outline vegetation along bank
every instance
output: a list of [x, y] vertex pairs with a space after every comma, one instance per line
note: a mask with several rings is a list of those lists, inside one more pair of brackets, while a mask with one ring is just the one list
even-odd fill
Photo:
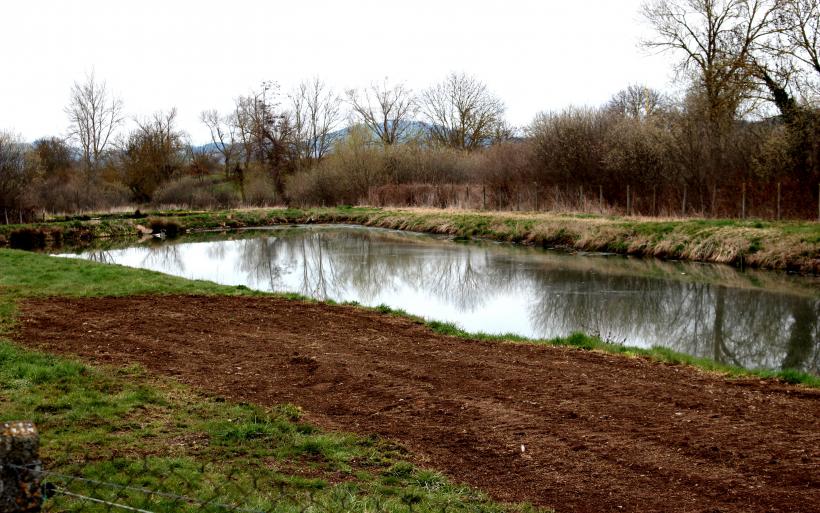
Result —
[[820, 275], [820, 223], [805, 221], [785, 221], [686, 219], [666, 219], [530, 212], [491, 212], [456, 210], [356, 208], [340, 207], [301, 209], [251, 209], [216, 211], [159, 211], [146, 214], [113, 214], [49, 219], [40, 223], [0, 226], [0, 245], [26, 249], [38, 248], [69, 242], [73, 244], [90, 243], [96, 239], [119, 238], [134, 238], [162, 233], [171, 236], [181, 232], [230, 229], [293, 223], [345, 223], [447, 235], [457, 238], [480, 238], [589, 252], [607, 252], [630, 255], [726, 264]]

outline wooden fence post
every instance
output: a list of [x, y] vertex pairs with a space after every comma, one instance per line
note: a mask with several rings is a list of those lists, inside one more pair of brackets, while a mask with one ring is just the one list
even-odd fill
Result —
[[599, 207], [600, 213], [603, 213], [603, 189], [602, 185], [599, 185]]
[[777, 220], [781, 220], [781, 182], [777, 182]]
[[0, 511], [7, 513], [36, 513], [41, 511], [42, 495], [40, 483], [41, 479], [42, 465], [38, 457], [39, 437], [35, 426], [30, 422], [15, 421], [11, 422], [0, 423]]

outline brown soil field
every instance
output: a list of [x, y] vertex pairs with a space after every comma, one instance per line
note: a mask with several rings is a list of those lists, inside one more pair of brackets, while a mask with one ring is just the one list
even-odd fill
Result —
[[685, 366], [569, 348], [466, 340], [438, 335], [414, 321], [357, 308], [266, 298], [152, 296], [148, 297], [32, 300], [22, 304], [17, 340], [26, 345], [57, 353], [77, 355], [92, 362], [118, 365], [137, 362], [154, 372], [230, 398], [267, 405], [288, 402], [302, 406], [308, 420], [324, 428], [380, 435], [404, 445], [419, 464], [443, 471], [454, 479], [482, 489], [501, 501], [527, 501], [563, 512], [820, 512], [820, 390], [755, 379], [730, 380]]

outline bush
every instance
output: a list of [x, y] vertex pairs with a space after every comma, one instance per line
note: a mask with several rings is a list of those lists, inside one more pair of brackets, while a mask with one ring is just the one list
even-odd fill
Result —
[[149, 225], [153, 234], [163, 234], [168, 237], [175, 237], [185, 231], [177, 222], [161, 219], [149, 219]]
[[124, 205], [128, 203], [130, 198], [130, 192], [123, 184], [99, 180], [89, 180], [80, 173], [73, 173], [66, 176], [55, 176], [49, 177], [38, 183], [34, 188], [33, 195], [37, 204], [47, 207], [51, 212], [73, 212], [105, 209]]
[[33, 228], [21, 228], [10, 233], [9, 242], [11, 248], [26, 250], [40, 249], [46, 247], [46, 232], [41, 229]]
[[266, 173], [259, 171], [249, 171], [246, 176], [245, 181], [245, 203], [256, 206], [265, 206], [274, 205], [277, 200], [276, 188], [273, 182]]
[[157, 189], [154, 195], [152, 203], [158, 206], [181, 206], [189, 208], [228, 208], [238, 206], [241, 200], [234, 185], [219, 178], [211, 177], [203, 179], [189, 176], [185, 176], [167, 182]]

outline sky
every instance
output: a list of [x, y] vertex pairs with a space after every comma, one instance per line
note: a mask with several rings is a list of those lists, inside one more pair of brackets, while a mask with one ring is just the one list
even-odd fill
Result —
[[505, 102], [508, 121], [517, 127], [527, 125], [539, 111], [556, 110], [571, 105], [599, 105], [631, 82], [667, 91], [675, 90], [671, 55], [649, 55], [638, 43], [652, 32], [639, 15], [641, 0], [586, 0], [582, 1], [522, 0], [347, 0], [256, 1], [246, 0], [140, 0], [14, 0], [3, 3], [1, 13], [0, 130], [12, 130], [28, 140], [67, 133], [65, 109], [72, 85], [92, 72], [123, 100], [126, 114], [131, 118], [177, 107], [179, 124], [197, 145], [208, 141], [208, 131], [199, 121], [200, 112], [207, 109], [230, 110], [235, 97], [248, 93], [264, 80], [277, 81], [285, 94], [303, 80], [318, 76], [340, 92], [387, 78], [419, 91], [443, 79], [449, 72], [463, 72], [476, 76]]

